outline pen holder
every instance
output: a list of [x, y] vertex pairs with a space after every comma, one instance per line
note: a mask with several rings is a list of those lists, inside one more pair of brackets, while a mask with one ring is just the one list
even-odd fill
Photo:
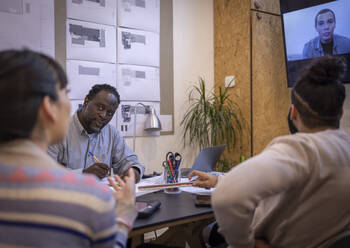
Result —
[[[163, 173], [163, 179], [165, 184], [169, 184], [176, 183], [180, 182], [181, 177], [181, 173], [180, 170], [176, 170], [171, 173], [171, 171], [165, 169]], [[172, 188], [168, 188], [164, 189], [164, 192], [170, 194], [176, 194], [181, 192], [180, 188], [176, 187]]]

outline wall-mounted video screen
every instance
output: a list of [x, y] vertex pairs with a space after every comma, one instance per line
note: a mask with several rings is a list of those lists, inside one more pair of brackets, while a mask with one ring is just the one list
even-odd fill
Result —
[[314, 58], [327, 55], [343, 56], [347, 61], [349, 68], [344, 83], [350, 83], [350, 4], [350, 0], [301, 0], [297, 1], [293, 0], [280, 0], [281, 11], [285, 49], [287, 75], [288, 87], [292, 87], [295, 84], [302, 69], [308, 66]]

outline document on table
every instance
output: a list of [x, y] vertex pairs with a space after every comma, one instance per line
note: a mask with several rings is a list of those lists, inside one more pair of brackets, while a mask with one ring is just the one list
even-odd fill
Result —
[[[151, 185], [155, 186], [160, 185], [164, 185], [163, 179], [163, 175], [143, 180], [139, 183], [136, 185], [137, 189], [136, 190], [137, 196], [142, 195], [140, 194], [145, 194], [158, 191], [164, 189], [165, 187], [154, 188], [145, 190], [145, 189], [142, 190], [138, 189], [138, 187], [150, 186]], [[207, 194], [211, 194], [214, 190], [214, 188], [210, 189], [208, 189], [196, 187], [185, 185], [190, 182], [188, 178], [181, 178], [180, 183], [179, 181], [181, 191], [182, 191], [194, 194], [202, 194], [200, 195]], [[185, 186], [181, 187], [181, 185], [182, 184]]]
[[213, 192], [215, 188], [208, 189], [197, 187], [185, 187], [180, 189], [182, 190], [182, 191], [194, 194], [203, 195], [209, 195]]
[[[190, 187], [185, 187], [181, 188], [182, 191], [194, 194], [202, 194], [200, 195], [207, 194], [211, 194], [214, 190], [215, 188], [208, 189], [197, 187], [193, 187], [194, 186]], [[187, 182], [190, 180], [187, 178], [181, 178], [181, 182]]]
[[150, 193], [156, 192], [161, 190], [161, 189], [143, 190], [139, 190], [138, 187], [148, 185], [153, 185], [162, 184], [163, 182], [163, 175], [159, 175], [161, 176], [150, 177], [152, 178], [143, 179], [138, 183], [136, 185], [136, 197]]
[[[153, 185], [160, 184], [163, 182], [162, 178], [164, 177], [160, 176], [155, 176], [157, 177], [146, 178], [148, 179], [143, 179], [138, 183], [137, 183], [135, 187], [136, 193], [136, 197], [150, 193], [156, 192], [160, 190], [161, 189], [156, 189], [144, 191], [138, 189], [139, 186], [150, 185], [150, 184]], [[105, 183], [109, 185], [107, 178], [104, 178], [100, 180], [100, 182]], [[110, 188], [113, 190], [114, 190], [111, 186]]]
[[[163, 179], [163, 175], [160, 176], [152, 177], [151, 178], [143, 179], [138, 183], [136, 185], [136, 197], [147, 194], [163, 190], [163, 188], [154, 188], [145, 190], [141, 190], [137, 188], [139, 187], [148, 186], [153, 185], [151, 186], [162, 185], [164, 184]], [[214, 190], [214, 188], [208, 190], [208, 189], [201, 188], [197, 187], [188, 186], [184, 187], [180, 187], [182, 191], [194, 194], [206, 195], [210, 195]], [[188, 178], [181, 178], [180, 184], [181, 183], [187, 183], [189, 182]], [[107, 178], [105, 178], [100, 181], [108, 184], [108, 182]]]

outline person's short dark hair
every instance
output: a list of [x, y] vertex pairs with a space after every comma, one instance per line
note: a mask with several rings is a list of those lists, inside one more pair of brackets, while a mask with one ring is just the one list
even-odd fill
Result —
[[315, 59], [311, 66], [303, 73], [292, 90], [291, 95], [291, 101], [294, 105], [300, 114], [303, 122], [308, 128], [312, 128], [326, 126], [338, 128], [342, 111], [343, 104], [345, 99], [345, 88], [342, 81], [346, 71], [346, 62], [340, 57], [325, 56]]
[[97, 84], [92, 87], [86, 97], [88, 100], [92, 100], [99, 92], [103, 90], [113, 94], [117, 99], [117, 103], [119, 106], [120, 100], [120, 96], [115, 87], [112, 86], [108, 84]]
[[43, 99], [47, 94], [53, 101], [57, 101], [58, 97], [56, 87], [57, 83], [61, 89], [66, 87], [68, 82], [65, 74], [62, 68], [57, 62], [45, 55], [29, 50], [8, 50], [0, 52], [0, 127], [0, 142], [5, 142], [20, 138], [28, 138], [31, 134], [37, 120], [38, 111]]
[[335, 23], [336, 21], [336, 17], [334, 12], [330, 9], [324, 9], [320, 10], [316, 15], [315, 18], [315, 28], [317, 25], [317, 19], [319, 15], [329, 12], [331, 12], [333, 16], [334, 20]]

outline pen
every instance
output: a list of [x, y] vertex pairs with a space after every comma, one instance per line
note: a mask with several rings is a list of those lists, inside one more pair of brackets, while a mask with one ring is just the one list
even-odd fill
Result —
[[101, 163], [101, 162], [93, 153], [89, 151], [89, 153], [94, 159], [97, 163]]
[[169, 183], [171, 179], [173, 182], [173, 176], [171, 172], [170, 168], [167, 161], [164, 161], [162, 164], [165, 170], [165, 173], [169, 175], [167, 176], [166, 176], [168, 181]]
[[171, 173], [171, 176], [174, 183], [176, 182], [175, 173], [176, 173], [173, 169], [173, 167], [171, 162], [168, 158], [168, 165], [170, 169]]
[[171, 176], [174, 177], [174, 174], [172, 164], [168, 158], [168, 165], [170, 169], [171, 173]]

